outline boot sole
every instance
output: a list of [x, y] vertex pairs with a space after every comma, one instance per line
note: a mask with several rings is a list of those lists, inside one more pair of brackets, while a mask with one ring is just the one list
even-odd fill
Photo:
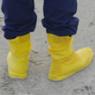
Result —
[[13, 79], [26, 79], [27, 78], [27, 74], [19, 74], [9, 71], [8, 74], [9, 77]]

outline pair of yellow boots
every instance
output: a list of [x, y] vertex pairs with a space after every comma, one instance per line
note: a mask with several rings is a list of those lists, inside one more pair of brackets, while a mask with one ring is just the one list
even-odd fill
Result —
[[[56, 81], [63, 80], [78, 72], [83, 69], [87, 67], [91, 62], [93, 58], [93, 51], [89, 48], [84, 48], [79, 50], [75, 52], [73, 49], [72, 44], [73, 40], [72, 37], [68, 36], [60, 37], [52, 34], [48, 34], [49, 51], [51, 55], [52, 61], [52, 65], [51, 63], [50, 69], [49, 76], [48, 76], [50, 80]], [[14, 78], [18, 78], [23, 79], [27, 77], [29, 66], [30, 53], [31, 49], [30, 34], [26, 34], [28, 35], [18, 37], [14, 39], [10, 40], [9, 41], [10, 51], [7, 58], [8, 64], [8, 73], [9, 77]]]

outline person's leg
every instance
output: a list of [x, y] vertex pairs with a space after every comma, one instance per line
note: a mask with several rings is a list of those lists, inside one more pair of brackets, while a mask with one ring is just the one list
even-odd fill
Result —
[[87, 67], [91, 62], [93, 58], [93, 51], [89, 48], [84, 48], [77, 51], [74, 51], [73, 47], [72, 46], [73, 41], [72, 36], [77, 33], [78, 19], [73, 15], [76, 13], [77, 7], [77, 0], [45, 0], [44, 11], [45, 17], [43, 21], [43, 25], [46, 27], [48, 35], [49, 51], [51, 55], [52, 61], [52, 63], [50, 69], [49, 75], [49, 79], [52, 80], [56, 81], [65, 79], [76, 73], [81, 70]]
[[3, 0], [2, 3], [2, 12], [4, 13], [4, 17], [5, 23], [4, 28], [3, 26], [4, 34], [5, 38], [10, 39], [16, 38], [17, 36], [21, 36], [26, 34], [30, 32], [33, 32], [35, 28], [36, 23], [36, 19], [37, 19], [36, 15], [34, 11], [34, 0]]
[[51, 33], [59, 36], [65, 36], [72, 35], [76, 34], [79, 20], [78, 19], [78, 18], [74, 16], [77, 10], [77, 0], [44, 0], [44, 14], [45, 18], [43, 20], [43, 26], [46, 27], [47, 33]]
[[8, 73], [11, 78], [25, 78], [27, 75], [27, 73], [29, 65], [29, 58], [31, 49], [30, 34], [29, 32], [33, 32], [34, 28], [35, 30], [36, 20], [36, 15], [34, 11], [34, 1], [32, 0], [3, 0], [2, 6], [2, 10], [4, 14], [5, 20], [5, 26], [3, 27], [4, 33], [5, 38], [8, 40], [9, 44], [10, 50], [8, 54], [7, 60], [8, 64]]

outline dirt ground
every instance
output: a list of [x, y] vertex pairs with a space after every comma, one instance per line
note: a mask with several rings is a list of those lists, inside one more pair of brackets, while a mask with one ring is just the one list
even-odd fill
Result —
[[[29, 76], [26, 80], [15, 80], [8, 78], [7, 73], [7, 66], [6, 57], [8, 52], [8, 48], [7, 41], [3, 36], [3, 33], [0, 29], [0, 95], [95, 95], [95, 59], [89, 67], [83, 71], [79, 73], [64, 81], [57, 82], [53, 82], [48, 80], [47, 77], [48, 72], [50, 63], [50, 58], [47, 51], [47, 36], [45, 30], [42, 26], [41, 24], [41, 20], [43, 16], [42, 11], [43, 7], [42, 9], [43, 0], [35, 0], [36, 6], [36, 11], [38, 15], [38, 21], [36, 29], [34, 33], [32, 33], [31, 37], [31, 41], [33, 44], [33, 50], [31, 53], [30, 67]], [[79, 0], [79, 6], [77, 15], [80, 19], [80, 23], [77, 35], [73, 37], [76, 39], [75, 40], [74, 45], [75, 49], [86, 46], [90, 46], [93, 50], [95, 54], [95, 0]], [[2, 27], [3, 21], [3, 16], [1, 12], [0, 13], [0, 28]]]

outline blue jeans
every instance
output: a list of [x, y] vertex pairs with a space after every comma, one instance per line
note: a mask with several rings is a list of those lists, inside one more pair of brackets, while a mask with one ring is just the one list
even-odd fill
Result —
[[[77, 10], [77, 0], [44, 0], [44, 19], [42, 21], [43, 26], [46, 28], [47, 33], [51, 33], [60, 36], [65, 36], [72, 35], [76, 34], [79, 20], [78, 19], [78, 18], [74, 16]], [[24, 35], [30, 32], [33, 32], [35, 28], [36, 24], [37, 18], [36, 14], [34, 10], [35, 6], [34, 5], [34, 0], [3, 0], [2, 6], [2, 10], [4, 14], [5, 24], [3, 27], [4, 33], [4, 37], [7, 39], [12, 39], [18, 36]]]

